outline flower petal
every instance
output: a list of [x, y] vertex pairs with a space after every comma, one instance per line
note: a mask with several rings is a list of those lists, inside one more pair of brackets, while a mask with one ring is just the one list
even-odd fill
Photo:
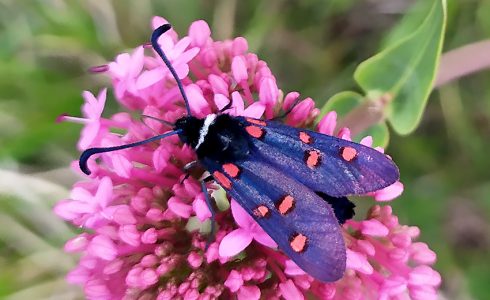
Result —
[[231, 208], [232, 214], [236, 223], [241, 227], [246, 229], [250, 229], [255, 223], [255, 222], [251, 216], [233, 199], [231, 201]]
[[86, 249], [87, 245], [89, 244], [89, 240], [87, 238], [87, 234], [81, 234], [69, 240], [65, 243], [64, 250], [67, 252], [78, 252]]
[[101, 126], [99, 121], [91, 121], [84, 126], [80, 135], [81, 136], [77, 144], [77, 145], [80, 150], [84, 150], [90, 147], [95, 141], [99, 135], [101, 127]]
[[60, 217], [66, 220], [73, 220], [77, 218], [82, 214], [89, 213], [95, 209], [91, 205], [85, 202], [68, 200], [62, 200], [56, 204], [53, 210]]
[[228, 103], [229, 105], [230, 100], [225, 95], [221, 94], [215, 94], [214, 97], [214, 102], [219, 110], [223, 109]]
[[243, 286], [238, 290], [237, 297], [238, 300], [257, 300], [259, 299], [261, 294], [260, 290], [257, 286], [253, 285], [254, 286]]
[[288, 279], [288, 280], [279, 284], [279, 288], [281, 292], [281, 295], [287, 300], [297, 300], [304, 299], [304, 295], [303, 294], [294, 283], [291, 279]]
[[231, 257], [238, 254], [243, 250], [250, 244], [252, 240], [252, 236], [249, 232], [245, 230], [240, 228], [233, 231], [229, 233], [224, 237], [220, 243], [219, 248], [219, 255], [223, 257]]
[[[228, 85], [225, 80], [221, 77], [217, 75], [213, 74], [209, 74], [208, 80], [215, 95], [216, 96], [217, 94], [221, 94], [227, 97], [229, 96], [229, 89]], [[220, 109], [223, 107], [217, 107]]]
[[393, 184], [380, 190], [376, 191], [374, 197], [376, 201], [390, 201], [400, 196], [403, 191], [404, 187], [402, 183], [398, 181]]
[[193, 22], [190, 26], [188, 33], [189, 36], [192, 40], [192, 44], [196, 46], [201, 46], [205, 45], [211, 34], [211, 31], [206, 21], [202, 20], [198, 20], [198, 21]]
[[138, 77], [136, 81], [136, 85], [137, 89], [143, 89], [151, 86], [163, 80], [168, 73], [166, 69], [164, 67], [160, 67], [154, 69], [142, 72], [140, 76]]
[[170, 210], [177, 215], [184, 218], [189, 218], [191, 214], [192, 210], [192, 206], [189, 205], [184, 203], [179, 199], [176, 197], [172, 197], [168, 200], [167, 204]]
[[117, 255], [117, 249], [115, 245], [111, 239], [104, 235], [98, 235], [94, 238], [93, 238], [88, 247], [88, 251], [93, 255], [102, 259], [109, 261], [115, 259]]
[[410, 272], [408, 281], [410, 285], [425, 285], [438, 286], [441, 282], [441, 277], [439, 273], [435, 271], [430, 267], [426, 265], [421, 265], [416, 267]]
[[291, 260], [287, 260], [285, 263], [285, 271], [284, 269], [285, 274], [292, 276], [303, 275], [307, 274], [295, 263]]
[[236, 91], [231, 94], [233, 104], [231, 109], [230, 110], [233, 114], [234, 115], [240, 115], [243, 113], [244, 109], [244, 102], [239, 92]]
[[381, 237], [387, 236], [389, 232], [389, 229], [379, 221], [375, 219], [371, 219], [369, 220], [365, 220], [361, 222], [361, 231], [363, 234], [372, 236]]
[[231, 67], [233, 76], [235, 80], [239, 83], [243, 81], [246, 81], [248, 77], [246, 61], [244, 57], [242, 56], [235, 56], [232, 61], [232, 63]]
[[206, 115], [210, 113], [210, 110], [209, 105], [204, 97], [201, 89], [198, 85], [194, 84], [190, 84], [185, 87], [185, 91], [189, 99], [192, 99], [189, 104], [192, 112], [197, 115], [200, 116]]
[[335, 129], [337, 125], [337, 114], [334, 110], [326, 114], [326, 116], [322, 118], [318, 125], [318, 131], [321, 133], [328, 135], [333, 135]]
[[369, 263], [366, 256], [364, 254], [350, 250], [351, 249], [346, 249], [347, 257], [347, 268], [352, 269], [364, 274], [372, 274], [374, 270], [372, 266]]
[[277, 248], [277, 244], [276, 243], [261, 227], [257, 225], [256, 229], [254, 231], [253, 237], [255, 240], [263, 245], [267, 246], [271, 248]]
[[238, 271], [234, 270], [232, 270], [228, 276], [228, 277], [224, 283], [224, 284], [230, 291], [234, 293], [240, 289], [243, 285], [244, 282], [241, 275]]
[[133, 214], [132, 210], [131, 209], [128, 205], [118, 205], [116, 206], [112, 206], [113, 210], [112, 215], [113, 220], [120, 225], [135, 224], [137, 223], [137, 221]]
[[193, 209], [196, 214], [197, 218], [202, 222], [210, 218], [212, 214], [211, 213], [204, 199], [203, 200], [204, 196], [202, 194], [197, 196], [192, 205]]
[[112, 181], [110, 177], [106, 176], [107, 177], [103, 177], [99, 184], [96, 194], [94, 197], [98, 202], [101, 207], [106, 207], [112, 199], [113, 191], [113, 186]]
[[244, 116], [250, 117], [253, 118], [257, 118], [257, 119], [261, 118], [265, 111], [265, 105], [259, 102], [254, 102], [244, 110], [243, 115]]
[[362, 138], [360, 142], [359, 143], [363, 145], [368, 147], [372, 147], [373, 141], [373, 140], [372, 136], [367, 136], [363, 138]]

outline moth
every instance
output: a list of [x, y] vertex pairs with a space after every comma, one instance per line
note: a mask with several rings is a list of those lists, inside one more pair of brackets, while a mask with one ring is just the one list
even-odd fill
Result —
[[[90, 175], [87, 165], [88, 158], [94, 154], [130, 148], [177, 134], [181, 141], [194, 149], [200, 164], [211, 174], [212, 178], [252, 216], [284, 253], [306, 272], [320, 281], [332, 282], [342, 278], [346, 267], [346, 249], [340, 225], [354, 215], [354, 205], [345, 197], [349, 195], [361, 195], [384, 188], [396, 182], [399, 178], [398, 168], [386, 155], [363, 145], [312, 131], [290, 127], [276, 121], [234, 116], [225, 113], [211, 114], [202, 119], [192, 115], [187, 97], [174, 69], [157, 42], [158, 38], [172, 27], [168, 23], [154, 30], [151, 39], [152, 46], [168, 67], [176, 81], [186, 105], [187, 113], [173, 124], [174, 130], [139, 142], [114, 147], [86, 149], [78, 160], [82, 171]], [[204, 182], [202, 182], [203, 191], [211, 208], [209, 196]]]

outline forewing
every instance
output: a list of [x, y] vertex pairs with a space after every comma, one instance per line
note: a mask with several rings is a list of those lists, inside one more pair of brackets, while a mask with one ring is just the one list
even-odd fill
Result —
[[312, 190], [322, 192], [328, 195], [337, 197], [349, 195], [364, 194], [384, 188], [399, 180], [399, 170], [389, 157], [372, 148], [338, 138], [307, 130], [290, 127], [277, 122], [257, 120], [248, 118], [240, 118], [243, 126], [262, 130], [260, 137], [252, 137], [251, 141], [255, 147], [255, 156], [269, 163], [302, 183]]
[[278, 245], [280, 249], [307, 273], [321, 281], [332, 282], [342, 277], [345, 270], [346, 260], [346, 252], [340, 226], [329, 204], [308, 188], [287, 174], [251, 154], [250, 159], [220, 166], [204, 161], [205, 165], [215, 178], [244, 209], [250, 214]]

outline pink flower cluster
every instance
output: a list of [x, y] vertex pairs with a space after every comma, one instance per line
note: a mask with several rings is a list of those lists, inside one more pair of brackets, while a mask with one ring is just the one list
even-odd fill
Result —
[[[206, 249], [207, 235], [201, 233], [195, 224], [208, 221], [211, 215], [206, 205], [198, 180], [194, 176], [184, 180], [183, 166], [196, 158], [192, 151], [174, 136], [151, 144], [99, 155], [100, 163], [90, 160], [89, 165], [92, 174], [74, 185], [69, 199], [59, 201], [54, 210], [59, 216], [86, 231], [66, 243], [65, 251], [80, 254], [79, 265], [66, 276], [69, 282], [83, 286], [87, 299], [213, 299], [219, 297], [245, 299], [302, 299], [314, 297], [321, 299], [435, 299], [441, 276], [429, 266], [437, 259], [425, 243], [413, 242], [420, 232], [417, 228], [400, 225], [390, 206], [374, 206], [364, 221], [349, 220], [343, 227], [347, 250], [347, 269], [344, 278], [334, 283], [321, 283], [306, 274], [276, 248], [276, 244], [241, 207], [232, 200], [230, 208], [217, 213], [218, 228], [214, 242]], [[229, 114], [271, 118], [290, 108], [300, 96], [296, 91], [283, 95], [266, 63], [248, 51], [247, 41], [243, 38], [226, 41], [213, 41], [206, 21], [196, 21], [191, 25], [187, 36], [179, 39], [173, 30], [163, 35], [158, 41], [182, 80], [194, 115], [203, 116], [224, 107], [229, 101], [234, 102]], [[105, 89], [96, 97], [84, 91], [83, 118], [62, 116], [61, 120], [80, 122], [84, 124], [78, 148], [114, 146], [142, 140], [171, 129], [163, 123], [151, 119], [141, 120], [132, 116], [142, 114], [172, 122], [186, 113], [177, 87], [169, 72], [153, 50], [141, 45], [130, 54], [126, 53], [117, 56], [114, 62], [96, 69], [111, 77], [116, 100], [135, 114], [119, 113], [109, 117], [101, 117], [107, 95]], [[319, 113], [312, 99], [306, 98], [297, 104], [284, 121], [293, 126], [310, 126]], [[390, 201], [403, 191], [402, 183], [397, 183], [371, 195], [378, 201]], [[334, 135], [337, 115], [332, 111], [319, 122], [318, 131]], [[347, 139], [351, 138], [348, 129], [341, 129], [337, 136]], [[154, 17], [153, 28], [167, 22], [163, 18]], [[228, 201], [218, 189], [214, 198]], [[361, 143], [371, 146], [371, 138], [365, 138]], [[75, 162], [72, 167], [81, 174]]]

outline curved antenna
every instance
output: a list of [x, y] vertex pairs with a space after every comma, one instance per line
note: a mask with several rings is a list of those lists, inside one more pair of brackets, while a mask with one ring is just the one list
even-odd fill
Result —
[[110, 152], [138, 146], [171, 136], [176, 134], [180, 134], [183, 130], [176, 130], [159, 135], [155, 136], [145, 140], [128, 144], [117, 146], [112, 147], [96, 148], [90, 148], [84, 151], [81, 155], [79, 161], [79, 168], [87, 175], [92, 174], [87, 165], [88, 160], [92, 155], [100, 153]]
[[[176, 125], [172, 123], [149, 115], [143, 115], [145, 114], [141, 115], [141, 119], [143, 122], [144, 123], [143, 119], [146, 118], [154, 120], [159, 122], [163, 124], [171, 127], [175, 126]], [[146, 123], [145, 124], [146, 126]]]
[[175, 70], [166, 56], [158, 43], [158, 38], [172, 27], [170, 24], [164, 24], [154, 30], [151, 36], [151, 42], [152, 46], [157, 53], [162, 59], [176, 81], [181, 94], [184, 100], [188, 116], [192, 116], [188, 99], [184, 90], [182, 83], [177, 74]]

